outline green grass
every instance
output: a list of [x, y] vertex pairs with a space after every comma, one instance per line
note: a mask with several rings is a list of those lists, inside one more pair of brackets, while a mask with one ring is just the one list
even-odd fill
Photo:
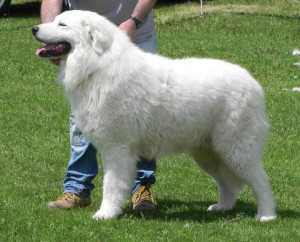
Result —
[[[154, 190], [158, 203], [158, 212], [152, 216], [133, 215], [128, 202], [125, 212], [120, 218], [107, 221], [95, 221], [90, 218], [98, 208], [101, 197], [101, 171], [95, 182], [96, 188], [93, 194], [93, 204], [88, 208], [70, 211], [48, 210], [45, 206], [46, 202], [55, 198], [62, 192], [62, 182], [69, 157], [69, 141], [68, 128], [69, 108], [62, 89], [56, 83], [56, 67], [49, 63], [34, 56], [34, 51], [40, 44], [31, 37], [31, 26], [39, 23], [38, 4], [29, 3], [17, 5], [25, 1], [14, 1], [10, 13], [0, 20], [0, 106], [0, 165], [0, 241], [178, 241], [300, 241], [300, 165], [300, 94], [282, 90], [300, 85], [300, 79], [293, 78], [300, 75], [300, 69], [292, 65], [300, 58], [291, 55], [292, 50], [300, 47], [300, 8], [298, 0], [259, 0], [249, 1], [243, 0], [209, 1], [205, 2], [204, 15], [199, 17], [199, 4], [195, 2], [176, 4], [161, 3], [155, 8], [160, 54], [174, 58], [191, 57], [205, 57], [222, 59], [236, 63], [248, 69], [264, 88], [266, 96], [267, 110], [271, 126], [271, 130], [264, 154], [264, 165], [270, 177], [278, 207], [279, 219], [268, 223], [259, 223], [253, 220], [256, 210], [255, 199], [249, 189], [245, 188], [241, 193], [235, 209], [231, 212], [222, 214], [206, 212], [207, 206], [217, 200], [217, 188], [213, 181], [195, 166], [187, 155], [166, 157], [158, 161], [157, 180]], [[230, 222], [237, 217], [241, 219]]]

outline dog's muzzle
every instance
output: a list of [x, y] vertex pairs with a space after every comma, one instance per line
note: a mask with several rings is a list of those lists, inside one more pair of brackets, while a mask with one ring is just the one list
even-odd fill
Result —
[[46, 44], [42, 47], [36, 50], [35, 54], [38, 56], [45, 58], [55, 58], [66, 55], [71, 51], [71, 44], [65, 41], [61, 41], [57, 43], [47, 42], [47, 41], [42, 39], [37, 35], [40, 29], [38, 25], [32, 27], [32, 33], [37, 40], [42, 42]]

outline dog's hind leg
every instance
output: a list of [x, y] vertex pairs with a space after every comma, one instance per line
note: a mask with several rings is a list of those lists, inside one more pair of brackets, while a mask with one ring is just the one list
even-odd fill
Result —
[[238, 161], [243, 164], [245, 161], [245, 156], [233, 157], [230, 162], [230, 166], [231, 170], [237, 174], [250, 188], [252, 190], [256, 197], [258, 209], [256, 219], [262, 222], [274, 219], [276, 218], [275, 201], [272, 194], [268, 176], [264, 170], [261, 163], [259, 158], [255, 163], [253, 160], [257, 159], [256, 155], [250, 156], [249, 154], [248, 159], [253, 159], [251, 163], [252, 164], [247, 165], [241, 169], [242, 165], [233, 165]]
[[261, 162], [263, 138], [263, 130], [261, 130], [255, 134], [254, 132], [250, 133], [252, 129], [250, 125], [244, 129], [244, 134], [242, 130], [234, 135], [225, 134], [232, 139], [224, 138], [227, 140], [218, 140], [222, 145], [222, 149], [219, 150], [222, 160], [231, 171], [233, 173], [241, 180], [250, 187], [256, 197], [258, 208], [256, 219], [262, 221], [268, 221], [276, 218], [275, 203], [271, 190], [268, 176], [264, 170]]
[[207, 173], [213, 177], [217, 184], [219, 188], [219, 192], [218, 203], [212, 205], [208, 207], [208, 211], [224, 211], [231, 210], [234, 206], [236, 202], [237, 197], [240, 190], [243, 186], [244, 182], [235, 175], [221, 160], [219, 156], [212, 151], [207, 149], [199, 149], [193, 151], [192, 155], [194, 159], [199, 166], [201, 168]]
[[99, 210], [95, 214], [93, 218], [97, 220], [101, 219], [105, 219], [117, 217], [118, 215], [122, 214], [126, 196], [130, 193], [136, 174], [136, 161], [135, 157], [131, 155], [127, 148], [121, 146], [116, 148], [111, 148], [107, 150], [102, 151], [102, 160], [104, 173], [103, 190], [103, 197], [101, 205]]
[[246, 172], [243, 176], [243, 178], [249, 186], [255, 195], [256, 197], [258, 208], [256, 219], [262, 222], [272, 220], [276, 218], [276, 214], [275, 207], [276, 207], [274, 198], [271, 191], [271, 187], [269, 181], [268, 176], [259, 162], [258, 164], [256, 164], [252, 167], [247, 170], [247, 174]]

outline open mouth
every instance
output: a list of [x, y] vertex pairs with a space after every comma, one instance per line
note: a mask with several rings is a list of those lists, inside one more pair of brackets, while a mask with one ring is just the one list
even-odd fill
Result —
[[61, 43], [51, 44], [50, 43], [36, 50], [35, 54], [38, 56], [45, 58], [53, 58], [68, 54], [70, 52], [71, 48], [71, 44], [67, 42], [59, 42]]

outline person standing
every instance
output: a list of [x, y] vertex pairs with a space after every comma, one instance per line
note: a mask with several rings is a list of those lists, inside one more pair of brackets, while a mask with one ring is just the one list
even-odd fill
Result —
[[[95, 12], [105, 17], [111, 21], [124, 31], [135, 44], [143, 50], [148, 52], [157, 53], [158, 47], [155, 30], [153, 7], [157, 0], [64, 0], [43, 0], [41, 4], [41, 23], [52, 22], [56, 16], [62, 13], [63, 3], [71, 10], [86, 10]], [[78, 207], [84, 207], [90, 205], [91, 201], [91, 192], [94, 188], [93, 180], [98, 173], [98, 167], [96, 155], [97, 151], [81, 133], [76, 125], [73, 114], [70, 115], [70, 135], [71, 155], [64, 181], [64, 192], [57, 200], [47, 203], [47, 207], [54, 208], [68, 209]], [[132, 190], [133, 211], [152, 212], [156, 209], [156, 203], [153, 197], [151, 186], [156, 180], [154, 174], [156, 170], [156, 160], [148, 160], [142, 157], [137, 163], [137, 175]], [[58, 66], [60, 59], [55, 59], [51, 61]]]

